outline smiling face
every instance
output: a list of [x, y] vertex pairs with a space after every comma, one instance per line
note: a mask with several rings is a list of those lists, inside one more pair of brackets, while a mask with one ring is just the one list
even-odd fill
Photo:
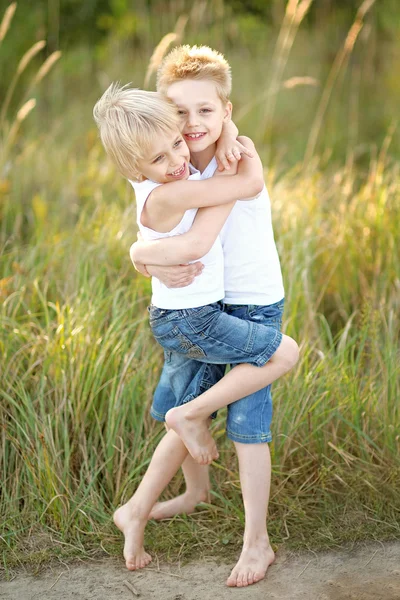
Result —
[[212, 158], [215, 151], [216, 143], [220, 136], [224, 122], [230, 119], [232, 107], [230, 102], [223, 103], [217, 92], [217, 88], [214, 82], [205, 79], [203, 80], [186, 79], [172, 83], [168, 88], [167, 95], [177, 106], [182, 119], [182, 132], [191, 154], [201, 153], [208, 150]]
[[166, 183], [183, 179], [187, 179], [190, 175], [189, 170], [189, 163], [190, 155], [189, 150], [179, 130], [177, 129], [167, 133], [160, 132], [157, 138], [149, 147], [143, 159], [137, 160], [137, 169], [144, 179], [149, 179], [158, 183]]

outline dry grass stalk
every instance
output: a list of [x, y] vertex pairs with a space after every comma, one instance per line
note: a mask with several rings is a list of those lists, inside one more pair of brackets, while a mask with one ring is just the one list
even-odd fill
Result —
[[43, 39], [33, 45], [23, 56], [20, 61], [17, 68], [17, 74], [20, 75], [35, 56], [45, 47], [46, 43]]
[[173, 32], [171, 32], [164, 36], [156, 47], [150, 59], [144, 82], [144, 88], [148, 87], [152, 75], [156, 72], [162, 61], [170, 45], [174, 42], [178, 44], [181, 42], [185, 28], [189, 19], [188, 15], [181, 15], [177, 21]]
[[16, 122], [21, 123], [33, 109], [36, 105], [36, 99], [32, 98], [26, 102], [19, 110], [16, 117]]
[[7, 112], [16, 86], [21, 75], [33, 58], [45, 47], [46, 43], [43, 39], [33, 45], [28, 51], [24, 54], [19, 63], [15, 74], [8, 89], [1, 109], [0, 116], [0, 125], [4, 123]]
[[308, 11], [310, 7], [312, 0], [302, 0], [299, 5], [295, 15], [294, 19], [296, 23], [300, 24]]
[[256, 97], [237, 111], [235, 111], [235, 122], [239, 122], [255, 107], [279, 92], [281, 88], [288, 89], [292, 89], [299, 86], [311, 86], [315, 87], [319, 86], [319, 81], [313, 77], [305, 76], [296, 76], [283, 81], [282, 86], [273, 89], [269, 88], [262, 94]]
[[13, 17], [17, 6], [17, 2], [13, 2], [15, 3], [10, 4], [6, 10], [3, 17], [2, 21], [0, 25], [0, 43], [2, 42], [6, 35], [8, 31]]
[[12, 145], [16, 138], [19, 129], [21, 124], [35, 107], [36, 105], [36, 101], [33, 97], [23, 104], [23, 105], [18, 111], [15, 119], [9, 131], [5, 141], [4, 148], [4, 157], [6, 155], [8, 148]]
[[286, 7], [285, 14], [275, 47], [272, 60], [272, 72], [267, 92], [267, 96], [271, 96], [271, 100], [267, 103], [261, 126], [263, 131], [269, 123], [271, 123], [275, 109], [277, 99], [275, 90], [279, 89], [285, 67], [298, 29], [301, 23], [311, 6], [312, 0], [302, 0], [299, 5], [299, 0], [289, 0]]
[[321, 97], [308, 140], [304, 158], [303, 166], [307, 167], [310, 163], [315, 151], [317, 140], [335, 83], [342, 68], [346, 63], [353, 49], [359, 34], [364, 24], [363, 18], [372, 7], [376, 0], [364, 0], [357, 12], [355, 20], [349, 31], [343, 46], [336, 56], [328, 77], [326, 84]]
[[305, 85], [314, 86], [318, 86], [319, 84], [318, 80], [312, 77], [308, 76], [296, 76], [288, 79], [283, 82], [283, 87], [287, 89], [291, 89], [295, 87]]
[[182, 15], [178, 18], [174, 31], [177, 37], [176, 40], [179, 43], [181, 40], [186, 26], [189, 19], [189, 15]]
[[177, 38], [177, 33], [171, 32], [164, 36], [156, 47], [150, 59], [146, 74], [144, 81], [144, 87], [147, 88], [149, 84], [152, 74], [156, 72], [161, 63], [163, 58], [167, 51], [169, 47]]
[[59, 60], [62, 54], [61, 51], [55, 51], [45, 60], [43, 64], [38, 71], [34, 79], [33, 84], [34, 85], [41, 81], [48, 73], [56, 62]]

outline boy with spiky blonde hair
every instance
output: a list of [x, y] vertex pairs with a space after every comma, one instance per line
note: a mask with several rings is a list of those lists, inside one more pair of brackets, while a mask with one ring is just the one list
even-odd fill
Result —
[[[157, 90], [167, 97], [171, 98], [173, 84], [188, 80], [195, 81], [212, 82], [219, 98], [224, 105], [228, 105], [231, 112], [232, 106], [229, 100], [232, 86], [232, 78], [230, 65], [222, 54], [206, 46], [192, 46], [185, 45], [173, 49], [165, 58], [158, 72], [157, 79]], [[221, 136], [217, 143], [215, 156], [220, 170], [230, 170], [230, 161], [240, 160], [242, 154], [252, 156], [252, 151], [237, 140], [238, 128], [230, 121], [224, 124]], [[190, 139], [190, 133], [186, 133], [186, 142], [194, 141], [194, 147], [190, 148], [192, 157], [200, 151], [195, 139]], [[208, 140], [202, 139], [202, 148]]]
[[[242, 152], [236, 141], [237, 130], [232, 123], [226, 124], [220, 140], [213, 138], [213, 114], [219, 103], [230, 105], [231, 75], [229, 64], [221, 54], [207, 47], [180, 46], [169, 53], [159, 69], [157, 88], [176, 104], [183, 121], [183, 136], [190, 150], [192, 163], [206, 179], [213, 175], [217, 167], [216, 156], [226, 169]], [[249, 202], [237, 202], [220, 234], [224, 253], [225, 312], [245, 320], [259, 322], [279, 329], [281, 325], [284, 293], [281, 272], [273, 234], [268, 193], [265, 187], [260, 195]], [[227, 582], [231, 586], [246, 586], [262, 578], [275, 556], [269, 543], [266, 521], [271, 472], [270, 454], [267, 442], [271, 441], [270, 426], [272, 415], [271, 387], [268, 387], [228, 406], [227, 434], [234, 442], [238, 457], [246, 520], [243, 551]], [[214, 240], [210, 228], [202, 227], [200, 222], [195, 222], [189, 233], [178, 238], [134, 244], [131, 249], [131, 258], [141, 272], [146, 274], [146, 270], [169, 286], [183, 285], [194, 280], [194, 265], [182, 266], [187, 261], [200, 258]], [[155, 506], [151, 515], [156, 518], [171, 516], [178, 512], [192, 512], [197, 501], [205, 499], [209, 486], [207, 467], [196, 465], [189, 456], [183, 466], [187, 489], [183, 496]], [[171, 406], [178, 407], [183, 398], [175, 399], [169, 383], [183, 364], [183, 359], [174, 353], [165, 366], [154, 397], [152, 415], [160, 421]], [[202, 366], [192, 360], [192, 380], [201, 381], [203, 386], [212, 385], [222, 374], [221, 369], [214, 365]], [[254, 414], [261, 416], [257, 423], [251, 421]], [[198, 255], [193, 254], [193, 248], [198, 248]]]

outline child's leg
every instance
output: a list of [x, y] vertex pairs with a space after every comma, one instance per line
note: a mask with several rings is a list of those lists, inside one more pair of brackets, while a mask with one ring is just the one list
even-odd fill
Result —
[[189, 454], [182, 465], [182, 469], [185, 481], [186, 489], [184, 493], [170, 500], [156, 503], [152, 509], [149, 518], [159, 520], [172, 517], [178, 514], [190, 514], [194, 512], [197, 505], [203, 502], [210, 503], [210, 490], [211, 486], [210, 482], [208, 465], [199, 465]]
[[154, 453], [149, 466], [139, 486], [131, 499], [114, 513], [114, 523], [123, 533], [125, 538], [124, 551], [124, 557], [126, 561], [126, 565], [129, 570], [134, 570], [145, 567], [152, 559], [145, 551], [143, 546], [144, 536], [144, 530], [151, 510], [159, 496], [175, 474], [187, 456], [187, 450], [179, 436], [172, 430], [166, 434], [158, 445]]
[[189, 403], [179, 407], [171, 409], [166, 416], [167, 425], [180, 436], [194, 459], [200, 464], [208, 464], [216, 457], [216, 448], [207, 426], [207, 418], [218, 409], [247, 396], [267, 386], [287, 372], [295, 365], [298, 359], [298, 347], [295, 341], [290, 337], [283, 335], [280, 345], [268, 362], [260, 367], [247, 364], [240, 364], [235, 367], [210, 389]]
[[178, 514], [189, 514], [195, 511], [196, 506], [202, 502], [210, 502], [210, 490], [211, 486], [210, 482], [208, 465], [200, 465], [188, 454], [182, 465], [182, 469], [184, 477], [186, 488], [184, 493], [170, 500], [162, 502], [157, 502], [152, 509], [149, 518], [158, 520], [172, 517]]
[[[177, 406], [198, 396], [222, 378], [225, 370], [225, 365], [208, 365], [188, 358], [174, 352], [165, 352], [165, 361], [160, 380], [155, 392], [151, 409], [151, 414], [157, 421], [164, 421], [166, 412], [171, 408]], [[197, 464], [189, 454], [182, 465], [186, 488], [185, 492], [173, 499], [155, 504], [148, 518], [159, 520], [183, 513], [189, 514], [195, 510], [196, 505], [202, 502], [210, 502], [210, 483], [208, 466]], [[170, 385], [174, 381], [175, 394]]]
[[245, 514], [245, 527], [243, 549], [238, 561], [227, 581], [227, 586], [245, 587], [263, 579], [269, 566], [274, 560], [274, 553], [270, 545], [266, 524], [271, 475], [271, 463], [268, 443], [256, 444], [244, 444], [234, 441], [239, 461], [239, 471]]

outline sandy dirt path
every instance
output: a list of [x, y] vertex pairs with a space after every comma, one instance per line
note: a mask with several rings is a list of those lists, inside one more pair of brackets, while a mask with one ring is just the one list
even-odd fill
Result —
[[236, 589], [227, 588], [224, 583], [232, 565], [219, 564], [209, 561], [193, 563], [181, 567], [177, 565], [156, 565], [143, 571], [134, 573], [126, 571], [121, 561], [109, 560], [57, 566], [36, 577], [21, 573], [11, 581], [0, 582], [0, 600], [208, 600], [220, 600], [241, 598], [258, 600], [400, 600], [400, 543], [373, 543], [352, 551], [346, 550], [315, 554], [310, 552], [296, 556], [278, 551], [276, 563], [271, 567], [266, 580], [248, 588]]

